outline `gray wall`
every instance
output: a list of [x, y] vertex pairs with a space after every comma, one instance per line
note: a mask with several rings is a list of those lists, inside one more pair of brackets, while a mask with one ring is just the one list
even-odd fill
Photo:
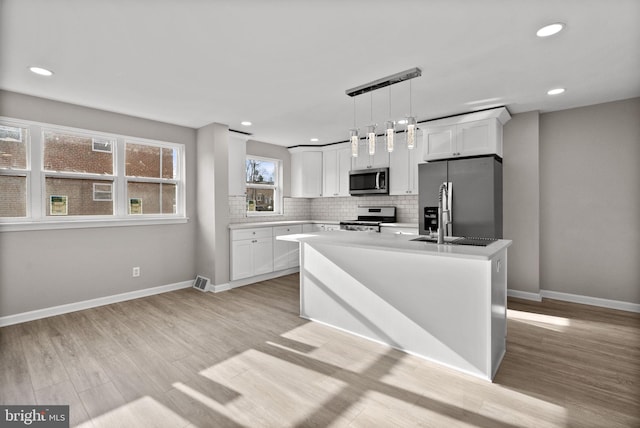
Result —
[[197, 250], [197, 256], [196, 269], [198, 274], [207, 277], [216, 285], [226, 284], [229, 280], [229, 233], [228, 229], [229, 221], [228, 191], [229, 169], [229, 134], [227, 125], [211, 124], [197, 130], [197, 218], [197, 237], [195, 243]]
[[529, 112], [512, 116], [511, 120], [505, 124], [503, 138], [503, 236], [514, 241], [508, 252], [508, 289], [538, 294], [540, 290], [539, 265], [539, 119], [538, 112]]
[[291, 195], [291, 183], [290, 179], [291, 165], [291, 157], [289, 152], [286, 147], [279, 146], [253, 140], [248, 140], [246, 146], [246, 151], [247, 155], [259, 156], [277, 159], [281, 159], [283, 162], [283, 196], [287, 197]]
[[540, 118], [540, 275], [542, 289], [636, 303], [640, 303], [640, 98], [542, 114]]
[[[194, 279], [195, 269], [195, 224], [192, 220], [186, 224], [35, 231], [0, 232], [0, 317], [34, 310]], [[0, 115], [15, 118], [185, 144], [186, 148], [187, 182], [186, 208], [187, 216], [195, 216], [195, 186], [196, 132], [192, 129], [4, 91], [0, 91]], [[141, 278], [131, 278], [132, 266], [141, 266]]]

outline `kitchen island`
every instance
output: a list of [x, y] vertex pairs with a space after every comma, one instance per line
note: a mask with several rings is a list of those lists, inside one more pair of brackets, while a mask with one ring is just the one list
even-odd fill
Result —
[[487, 380], [492, 380], [505, 353], [506, 326], [506, 290], [507, 248], [512, 242], [508, 240], [498, 240], [485, 247], [454, 245], [412, 241], [416, 236], [353, 232], [323, 232], [308, 234], [286, 235], [276, 239], [300, 242], [300, 317], [328, 325], [364, 337]]

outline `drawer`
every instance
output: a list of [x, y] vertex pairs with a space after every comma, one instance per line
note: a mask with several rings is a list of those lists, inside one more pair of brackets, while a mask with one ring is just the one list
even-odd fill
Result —
[[265, 238], [272, 237], [273, 231], [273, 227], [264, 227], [260, 228], [236, 229], [231, 231], [231, 240], [233, 241], [249, 239]]
[[297, 234], [302, 233], [302, 225], [291, 225], [289, 226], [283, 226], [273, 227], [273, 236], [278, 236], [292, 234]]

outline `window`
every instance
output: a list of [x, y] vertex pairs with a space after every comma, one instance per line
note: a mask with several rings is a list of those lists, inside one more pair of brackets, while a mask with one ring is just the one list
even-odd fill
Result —
[[49, 222], [73, 228], [73, 220], [103, 222], [95, 225], [114, 225], [113, 221], [150, 221], [155, 223], [186, 221], [184, 203], [184, 146], [180, 144], [139, 139], [50, 125], [0, 118], [0, 222], [0, 230], [16, 230], [48, 227]]
[[104, 139], [100, 139], [94, 138], [92, 140], [92, 150], [101, 152], [112, 153], [112, 142], [108, 140]]
[[178, 151], [175, 147], [156, 145], [143, 144], [136, 142], [126, 142], [126, 159], [127, 197], [129, 201], [129, 214], [175, 214], [177, 210], [177, 198], [178, 182], [177, 178], [178, 164]]
[[[43, 133], [43, 170], [45, 178], [45, 192], [49, 206], [48, 215], [83, 215], [81, 216], [98, 215], [114, 215], [114, 205], [112, 199], [95, 199], [95, 183], [101, 185], [103, 189], [110, 185], [114, 179], [114, 158], [112, 152], [94, 150], [96, 139], [110, 146], [115, 143], [115, 139], [98, 139], [86, 134], [63, 132], [57, 130], [45, 129]], [[54, 214], [51, 205], [51, 196], [66, 196], [66, 214], [59, 210]]]
[[247, 156], [246, 161], [246, 191], [247, 211], [250, 215], [259, 214], [281, 214], [281, 187], [280, 176], [281, 162], [280, 160]]
[[23, 218], [27, 216], [27, 190], [30, 173], [29, 168], [28, 149], [29, 133], [27, 128], [16, 124], [5, 123], [0, 125], [0, 202], [0, 218]]

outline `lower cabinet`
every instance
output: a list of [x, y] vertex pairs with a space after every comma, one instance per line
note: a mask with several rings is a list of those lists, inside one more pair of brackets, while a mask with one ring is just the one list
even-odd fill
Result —
[[231, 230], [231, 280], [237, 280], [272, 272], [274, 272], [273, 231], [271, 227], [263, 228]]
[[294, 225], [290, 226], [285, 226], [273, 227], [273, 234], [274, 238], [273, 243], [273, 267], [275, 271], [298, 267], [299, 265], [299, 244], [295, 242], [280, 241], [275, 238], [279, 236], [302, 233], [303, 229], [302, 225]]

